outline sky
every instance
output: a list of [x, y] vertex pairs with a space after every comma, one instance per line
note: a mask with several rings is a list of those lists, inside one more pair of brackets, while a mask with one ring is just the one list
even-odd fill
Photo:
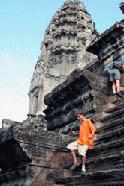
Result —
[[[28, 112], [28, 102], [29, 104], [28, 96], [28, 92], [30, 85], [31, 78], [34, 70], [34, 67], [40, 54], [40, 46], [43, 39], [45, 30], [49, 24], [52, 17], [65, 1], [63, 0], [0, 0], [0, 126], [3, 118], [10, 119], [17, 121], [21, 121], [25, 120]], [[107, 29], [111, 26], [117, 21], [119, 21], [124, 18], [124, 17], [119, 8], [119, 4], [123, 0], [83, 0], [84, 3], [92, 18], [96, 25], [96, 29], [101, 33]]]

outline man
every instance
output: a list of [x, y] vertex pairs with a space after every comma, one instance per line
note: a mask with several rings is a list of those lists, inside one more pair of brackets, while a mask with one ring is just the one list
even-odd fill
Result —
[[95, 126], [93, 124], [90, 119], [86, 119], [84, 116], [83, 112], [77, 112], [76, 114], [78, 121], [79, 119], [80, 125], [79, 138], [74, 142], [68, 145], [67, 148], [72, 151], [71, 152], [73, 159], [73, 166], [71, 168], [73, 171], [78, 165], [79, 167], [79, 165], [76, 155], [75, 150], [78, 150], [79, 155], [82, 157], [82, 173], [86, 173], [85, 162], [86, 164], [86, 153], [88, 149], [92, 149], [93, 148], [94, 134], [96, 130]]
[[116, 96], [122, 97], [122, 95], [120, 93], [120, 82], [121, 76], [120, 71], [122, 70], [123, 66], [123, 62], [120, 60], [115, 60], [117, 61], [113, 61], [113, 63], [109, 65], [108, 69], [109, 77], [110, 75], [110, 80], [112, 83], [112, 87], [113, 95], [112, 93], [113, 96], [118, 95]]

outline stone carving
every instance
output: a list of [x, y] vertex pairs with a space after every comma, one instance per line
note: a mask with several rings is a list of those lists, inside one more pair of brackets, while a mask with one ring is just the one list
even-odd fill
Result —
[[89, 71], [85, 69], [84, 71], [82, 70], [77, 70], [72, 73], [65, 82], [58, 86], [50, 93], [46, 96], [45, 97], [45, 104], [47, 104], [47, 109], [44, 111], [46, 116], [44, 117], [48, 120], [47, 121], [48, 130], [55, 130], [56, 128], [60, 128], [64, 127], [69, 124], [69, 126], [65, 128], [72, 128], [76, 125], [75, 120], [75, 112], [78, 110], [83, 110], [86, 114], [87, 116], [91, 116], [97, 111], [98, 113], [98, 107], [100, 107], [100, 105], [105, 105], [108, 101], [104, 95], [105, 90], [106, 86], [103, 79], [95, 75]]
[[92, 39], [96, 37], [95, 25], [92, 20], [90, 14], [86, 10], [83, 4], [79, 1], [70, 1], [65, 2], [63, 6], [56, 13], [53, 17], [50, 24], [47, 29], [45, 33], [44, 41], [42, 42], [41, 49], [41, 54], [35, 67], [35, 70], [31, 82], [29, 93], [29, 115], [39, 115], [43, 114], [43, 109], [45, 108], [44, 103], [44, 96], [48, 93], [55, 87], [59, 84], [63, 82], [70, 73], [77, 68], [82, 68], [90, 61], [94, 58], [94, 55], [86, 51], [86, 47], [88, 46]]
[[[111, 28], [107, 30], [94, 40], [92, 41], [87, 49], [87, 51], [91, 52], [96, 55], [98, 55], [99, 59], [104, 60], [105, 60], [110, 56], [114, 54], [114, 55], [117, 55], [117, 52], [121, 50], [123, 50], [124, 46], [124, 41], [123, 43], [124, 37], [124, 19], [119, 22], [115, 23]], [[115, 53], [116, 50], [116, 54], [113, 53]], [[117, 56], [112, 56], [115, 57]]]
[[[96, 61], [95, 63], [93, 63], [92, 67], [90, 67], [90, 70], [95, 73], [99, 74], [102, 76], [106, 76], [106, 72], [109, 64], [113, 62], [113, 60], [120, 60], [124, 61], [124, 19], [119, 22], [115, 23], [111, 28], [107, 30], [98, 37], [98, 38], [91, 42], [90, 46], [87, 49], [88, 51], [93, 53], [97, 55], [98, 55], [99, 61], [100, 62]], [[123, 67], [121, 81], [121, 85], [124, 86], [124, 75], [123, 73], [124, 69]], [[96, 66], [95, 64], [96, 62]]]

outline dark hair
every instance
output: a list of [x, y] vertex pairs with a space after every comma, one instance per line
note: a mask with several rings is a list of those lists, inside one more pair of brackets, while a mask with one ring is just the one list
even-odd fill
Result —
[[84, 117], [84, 115], [83, 111], [78, 111], [74, 114], [77, 116], [78, 115], [83, 115]]

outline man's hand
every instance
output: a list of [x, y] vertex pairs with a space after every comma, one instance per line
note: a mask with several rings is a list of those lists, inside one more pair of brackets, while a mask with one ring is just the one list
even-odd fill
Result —
[[89, 138], [93, 138], [94, 134], [94, 133], [90, 134], [89, 133]]
[[79, 136], [79, 131], [73, 131], [70, 127], [68, 130], [68, 134], [69, 133], [75, 136]]
[[89, 138], [92, 138], [94, 136], [91, 134], [89, 134]]
[[72, 131], [72, 135], [75, 137], [79, 137], [79, 132], [77, 131]]
[[72, 131], [73, 134], [77, 136], [79, 135], [79, 131]]

